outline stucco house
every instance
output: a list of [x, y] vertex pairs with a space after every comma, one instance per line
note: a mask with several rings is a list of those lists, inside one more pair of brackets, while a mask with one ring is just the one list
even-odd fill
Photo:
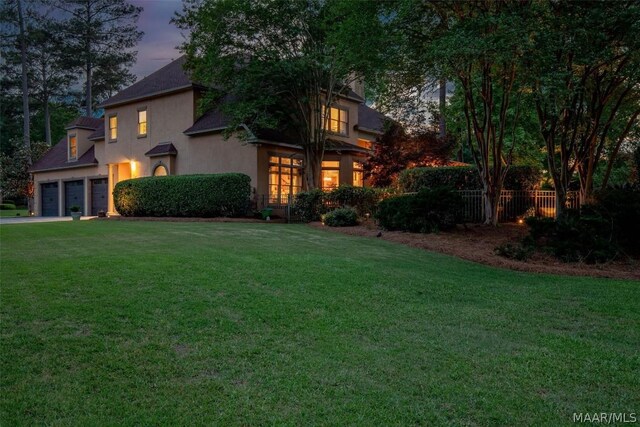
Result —
[[[156, 175], [174, 175], [208, 173], [241, 172], [251, 177], [252, 186], [256, 195], [266, 195], [269, 201], [280, 201], [302, 189], [302, 153], [300, 148], [276, 131], [267, 131], [251, 134], [248, 140], [222, 137], [228, 122], [218, 110], [210, 110], [199, 117], [196, 105], [206, 88], [191, 81], [183, 69], [185, 58], [181, 57], [103, 102], [104, 118], [80, 117], [67, 126], [67, 135], [31, 167], [35, 185], [35, 214], [43, 216], [67, 216], [72, 205], [79, 205], [85, 215], [95, 215], [100, 211], [115, 214], [112, 196], [113, 187], [121, 180]], [[331, 110], [330, 121], [331, 141], [324, 157], [322, 175], [323, 187], [330, 188], [342, 184], [363, 185], [362, 165], [376, 137], [382, 130], [384, 116], [364, 104], [363, 94], [357, 92], [361, 87], [354, 86], [347, 96], [342, 97]]]

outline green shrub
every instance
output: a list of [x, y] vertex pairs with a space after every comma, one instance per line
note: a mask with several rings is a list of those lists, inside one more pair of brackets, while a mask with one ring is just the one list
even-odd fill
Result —
[[2, 203], [4, 204], [0, 204], [0, 210], [15, 210], [17, 209], [15, 204], [9, 203]]
[[115, 208], [122, 216], [151, 216], [166, 217], [170, 216], [195, 217], [239, 216], [245, 214], [249, 205], [249, 200], [251, 192], [250, 177], [239, 173], [228, 173], [224, 174], [200, 175], [187, 175], [137, 178], [119, 182], [115, 187], [113, 193]]
[[533, 254], [534, 248], [532, 245], [524, 243], [518, 244], [509, 243], [505, 243], [498, 246], [494, 250], [496, 254], [502, 256], [506, 258], [513, 259], [521, 261], [526, 261]]
[[335, 227], [354, 226], [358, 224], [358, 215], [355, 209], [350, 207], [345, 207], [343, 208], [339, 208], [329, 212], [323, 215], [323, 220], [324, 224], [328, 226]]
[[325, 193], [319, 189], [316, 189], [296, 194], [292, 209], [293, 215], [306, 222], [319, 221], [322, 215], [325, 211], [324, 198]]
[[593, 208], [600, 215], [611, 222], [613, 235], [614, 239], [623, 250], [628, 253], [634, 255], [640, 255], [640, 223], [639, 219], [640, 209], [640, 187], [626, 186], [627, 187], [609, 188], [599, 193], [596, 197], [596, 204]]
[[377, 191], [371, 188], [365, 187], [356, 187], [348, 185], [342, 185], [335, 189], [325, 195], [325, 201], [330, 204], [342, 207], [350, 206], [354, 208], [358, 216], [363, 217], [368, 213], [371, 214], [375, 213], [375, 209], [379, 200], [379, 195]]
[[[478, 190], [482, 188], [478, 173], [475, 167], [423, 167], [419, 168], [408, 169], [400, 173], [398, 183], [400, 192], [416, 192], [424, 188], [449, 187], [458, 190]], [[528, 166], [511, 166], [506, 176], [504, 184], [504, 189], [511, 190], [531, 190], [536, 188], [541, 180], [542, 174], [539, 168]]]
[[565, 262], [575, 262], [582, 261], [591, 264], [605, 262], [615, 258], [618, 252], [617, 244], [612, 240], [612, 230], [611, 223], [596, 211], [588, 207], [584, 207], [582, 212], [570, 211], [556, 220], [545, 218], [530, 217], [525, 220], [530, 228], [530, 241], [537, 246], [550, 252], [559, 259]]
[[16, 205], [17, 207], [17, 203], [13, 200], [5, 199], [3, 202], [3, 204], [9, 204]]
[[385, 199], [379, 203], [376, 218], [381, 226], [388, 230], [398, 230], [427, 233], [451, 229], [457, 224], [462, 222], [463, 201], [460, 195], [454, 190], [444, 187], [420, 190], [417, 194], [406, 195]]

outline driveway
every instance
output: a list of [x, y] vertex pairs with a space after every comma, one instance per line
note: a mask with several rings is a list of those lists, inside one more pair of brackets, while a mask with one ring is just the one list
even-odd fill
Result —
[[[4, 217], [0, 218], [0, 225], [16, 224], [33, 223], [51, 222], [72, 221], [72, 217], [41, 217], [36, 216], [32, 217]], [[89, 220], [95, 218], [95, 216], [83, 216], [80, 220]]]

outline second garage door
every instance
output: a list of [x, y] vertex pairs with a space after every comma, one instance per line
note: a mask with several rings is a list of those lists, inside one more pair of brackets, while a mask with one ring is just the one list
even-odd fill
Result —
[[70, 217], [70, 208], [75, 205], [79, 206], [83, 215], [87, 215], [84, 211], [84, 182], [81, 180], [77, 181], [65, 182], [65, 215]]

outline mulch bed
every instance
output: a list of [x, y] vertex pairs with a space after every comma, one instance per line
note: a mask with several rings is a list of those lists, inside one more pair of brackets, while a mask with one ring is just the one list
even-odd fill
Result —
[[329, 231], [351, 235], [375, 238], [381, 232], [382, 239], [410, 246], [455, 256], [467, 260], [487, 265], [519, 271], [565, 275], [640, 280], [640, 260], [631, 259], [600, 264], [591, 265], [583, 263], [563, 263], [552, 256], [536, 251], [532, 257], [526, 261], [521, 261], [505, 258], [494, 253], [495, 247], [508, 242], [517, 243], [529, 233], [525, 225], [503, 224], [497, 227], [478, 225], [469, 225], [465, 227], [458, 227], [455, 231], [432, 234], [424, 234], [401, 232], [380, 231], [376, 224], [372, 222], [353, 227], [327, 227], [318, 222], [310, 225]]

